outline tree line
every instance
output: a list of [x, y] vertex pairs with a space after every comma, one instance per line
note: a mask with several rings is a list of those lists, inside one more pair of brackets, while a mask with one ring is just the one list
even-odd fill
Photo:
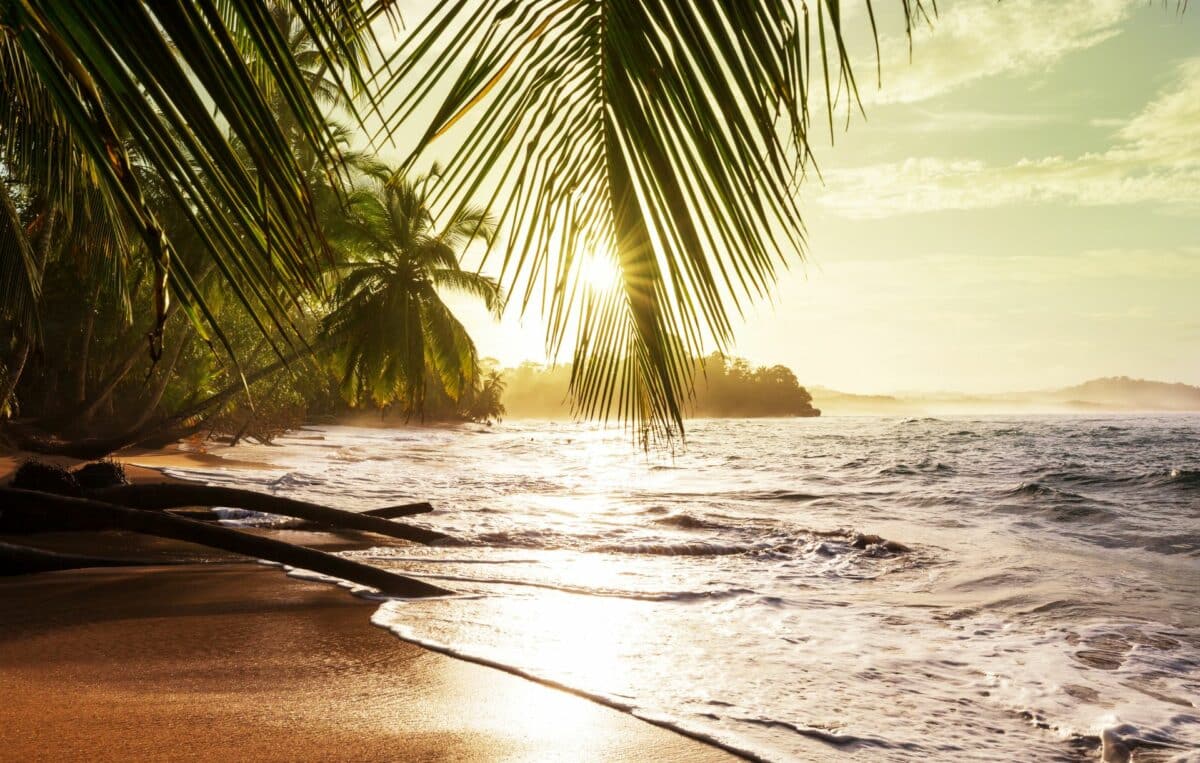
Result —
[[[820, 415], [820, 410], [812, 406], [812, 396], [800, 383], [792, 370], [784, 365], [754, 366], [745, 359], [714, 353], [694, 361], [697, 381], [693, 398], [687, 408], [688, 416], [698, 418], [809, 417]], [[568, 365], [549, 366], [529, 362], [499, 372], [503, 388], [503, 407], [508, 417], [557, 419], [570, 417], [569, 390], [572, 369]]]

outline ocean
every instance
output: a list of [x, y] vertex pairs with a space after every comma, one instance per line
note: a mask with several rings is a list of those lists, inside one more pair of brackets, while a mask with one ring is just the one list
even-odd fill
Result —
[[[354, 510], [427, 499], [437, 511], [411, 520], [461, 539], [453, 547], [380, 547], [346, 554], [459, 592], [441, 600], [383, 600], [372, 620], [405, 640], [562, 687], [751, 757], [769, 760], [1098, 760], [1103, 739], [1112, 759], [1200, 761], [1200, 416], [1089, 416], [693, 420], [676, 452], [643, 453], [625, 431], [583, 424], [522, 421], [443, 428], [312, 427], [281, 437], [274, 446], [246, 445], [214, 452], [270, 467], [170, 470], [174, 476], [277, 493]], [[267, 518], [229, 510], [225, 521], [235, 524], [270, 522]]]

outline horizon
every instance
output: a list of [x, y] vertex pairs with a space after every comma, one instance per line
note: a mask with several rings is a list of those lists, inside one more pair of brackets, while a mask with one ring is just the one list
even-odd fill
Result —
[[[1180, 385], [1200, 389], [1200, 384], [1176, 380], [1144, 377], [1128, 374], [1117, 373], [1079, 379], [1075, 381], [1053, 386], [1033, 388], [999, 388], [975, 390], [968, 390], [949, 388], [867, 390], [856, 388], [843, 388], [798, 377], [800, 384], [810, 391], [816, 389], [845, 394], [868, 396], [925, 397], [942, 395], [985, 396], [1054, 392], [1098, 381], [1120, 380], [1169, 385]], [[513, 363], [502, 363], [497, 357], [483, 357], [483, 361], [494, 361], [498, 371], [511, 371], [525, 364], [534, 364], [548, 369], [566, 367], [570, 362], [550, 363], [546, 361], [529, 358]], [[768, 361], [763, 362], [730, 354], [729, 359], [745, 359], [754, 367], [769, 367], [775, 365], [784, 365], [794, 371], [788, 364]], [[704, 383], [701, 378], [698, 388]]]

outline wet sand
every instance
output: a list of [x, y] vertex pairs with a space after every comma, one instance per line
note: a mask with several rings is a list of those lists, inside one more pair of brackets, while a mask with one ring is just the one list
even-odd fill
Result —
[[[66, 551], [79, 548], [152, 560], [206, 560], [205, 564], [81, 570], [0, 579], [0, 760], [631, 760], [636, 759], [702, 761], [733, 759], [724, 752], [572, 695], [495, 670], [455, 660], [401, 641], [368, 621], [376, 605], [335, 587], [286, 577], [278, 570], [185, 544], [111, 533], [81, 535], [63, 533], [36, 537], [38, 546]], [[357, 546], [353, 539], [293, 531], [285, 539], [331, 548]], [[136, 479], [162, 479], [152, 471], [131, 470]], [[7, 482], [7, 472], [17, 461], [0, 462], [0, 480]]]

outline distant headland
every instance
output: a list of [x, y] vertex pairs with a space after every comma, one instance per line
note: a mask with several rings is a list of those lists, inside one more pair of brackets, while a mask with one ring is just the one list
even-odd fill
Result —
[[887, 395], [857, 394], [817, 386], [809, 387], [815, 404], [827, 414], [843, 415], [959, 413], [978, 412], [982, 413], [1037, 412], [1051, 413], [1118, 412], [1200, 412], [1200, 387], [1179, 383], [1172, 383], [1119, 376], [1094, 379], [1069, 387], [1018, 392], [983, 394], [967, 394], [948, 392]]

